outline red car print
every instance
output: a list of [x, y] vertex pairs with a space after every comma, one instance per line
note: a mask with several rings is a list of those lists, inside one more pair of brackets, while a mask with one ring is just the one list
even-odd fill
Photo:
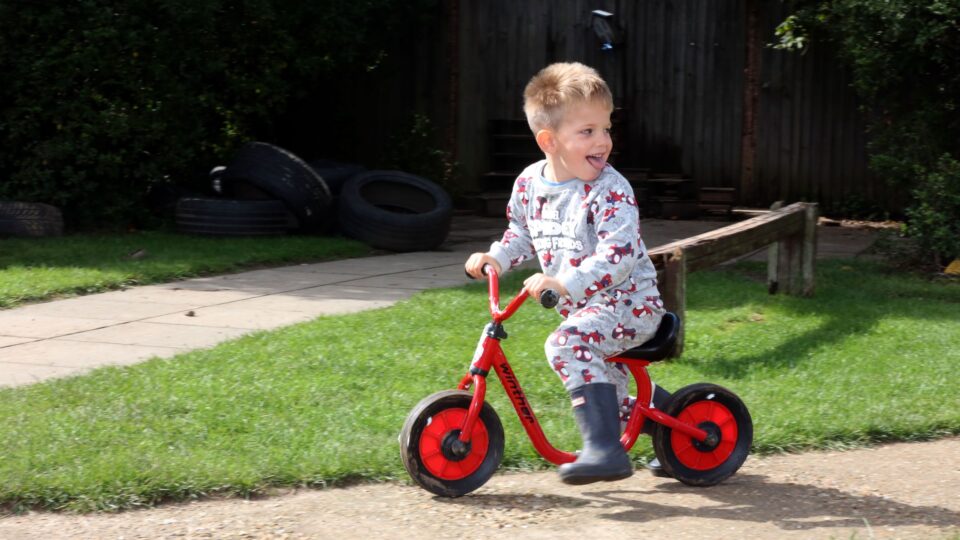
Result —
[[554, 343], [557, 345], [562, 346], [566, 345], [572, 335], [578, 336], [582, 335], [575, 325], [564, 329], [557, 330], [554, 334]]
[[513, 239], [518, 238], [517, 234], [510, 230], [504, 231], [504, 234], [501, 243], [507, 247]]
[[599, 231], [597, 234], [598, 238], [602, 240], [607, 238], [610, 234], [610, 232], [608, 231]]
[[578, 346], [574, 346], [573, 348], [575, 359], [585, 362], [589, 362], [593, 359], [592, 355], [589, 350], [585, 347]]
[[622, 190], [616, 191], [609, 191], [606, 200], [607, 203], [611, 203], [624, 202], [632, 206], [636, 206], [636, 201], [632, 196], [628, 195]]
[[585, 255], [585, 256], [578, 258], [573, 258], [569, 261], [572, 267], [579, 267], [583, 261], [589, 257], [589, 255]]
[[570, 314], [570, 310], [568, 309], [561, 309], [559, 313], [564, 319], [568, 318]]
[[589, 195], [592, 189], [592, 185], [586, 184], [584, 186], [584, 194], [583, 199], [586, 199]]
[[622, 323], [619, 323], [612, 332], [612, 337], [619, 340], [626, 338], [634, 339], [636, 336], [636, 329], [633, 329], [624, 327]]
[[580, 371], [585, 383], [588, 383], [592, 381], [595, 377], [590, 373], [588, 369], [584, 369]]
[[560, 356], [556, 356], [552, 362], [554, 368], [558, 373], [562, 380], [565, 381], [569, 378], [570, 374], [566, 368], [567, 362], [560, 360]]
[[642, 316], [652, 316], [653, 312], [649, 306], [643, 305], [633, 309], [632, 312], [634, 316], [638, 318]]
[[542, 212], [544, 207], [547, 200], [546, 197], [536, 197], [537, 205], [533, 215], [533, 219], [538, 220], [542, 219]]
[[525, 177], [517, 178], [517, 193], [526, 193], [529, 179]]
[[606, 258], [611, 264], [618, 264], [625, 255], [633, 255], [634, 251], [631, 242], [622, 247], [614, 245], [609, 248]]
[[552, 266], [552, 265], [554, 258], [553, 253], [549, 250], [548, 250], [544, 253], [543, 258], [543, 265], [545, 268], [548, 267]]
[[600, 313], [600, 308], [596, 306], [592, 306], [583, 309], [574, 314], [574, 317], [583, 317]]
[[649, 303], [658, 308], [663, 308], [662, 298], [658, 296], [645, 296], [645, 301]]
[[612, 284], [612, 277], [610, 274], [606, 274], [599, 281], [595, 281], [592, 285], [585, 290], [585, 294], [589, 297], [598, 292], [611, 286]]
[[605, 337], [601, 333], [597, 331], [586, 333], [580, 335], [582, 341], [588, 344], [592, 342], [598, 344], [605, 340]]
[[619, 211], [620, 207], [610, 207], [605, 209], [602, 220], [602, 222], [607, 222], [612, 219], [616, 216], [617, 211]]

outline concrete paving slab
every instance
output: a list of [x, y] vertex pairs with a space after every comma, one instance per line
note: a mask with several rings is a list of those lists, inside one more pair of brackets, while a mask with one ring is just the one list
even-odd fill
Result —
[[98, 295], [87, 296], [26, 306], [17, 310], [20, 314], [53, 317], [67, 317], [75, 319], [92, 319], [108, 321], [130, 321], [182, 311], [196, 306], [192, 304], [166, 304], [137, 301], [127, 302], [101, 300]]
[[379, 287], [359, 286], [353, 283], [334, 286], [324, 286], [300, 290], [289, 294], [305, 298], [320, 298], [330, 300], [342, 299], [347, 300], [360, 300], [376, 302], [386, 301], [394, 302], [408, 298], [417, 291], [406, 289], [395, 289]]
[[82, 368], [87, 369], [109, 365], [124, 365], [133, 364], [154, 357], [168, 357], [187, 350], [178, 348], [104, 343], [88, 343], [53, 339], [0, 348], [0, 362], [7, 364], [28, 364], [34, 366], [47, 366], [65, 368]]
[[264, 294], [270, 294], [339, 282], [352, 279], [357, 275], [331, 273], [311, 272], [300, 272], [295, 269], [266, 269], [229, 275], [205, 278], [196, 278], [180, 284], [183, 289], [193, 289], [198, 286], [237, 290], [248, 293], [253, 292]]
[[398, 277], [409, 278], [421, 278], [450, 281], [459, 284], [468, 283], [474, 281], [465, 274], [464, 268], [465, 258], [463, 260], [451, 265], [421, 270], [411, 271], [394, 275]]
[[50, 379], [82, 374], [87, 370], [83, 368], [73, 368], [46, 366], [0, 362], [0, 387], [8, 387], [32, 384], [44, 381]]
[[72, 335], [58, 339], [62, 341], [73, 341], [166, 347], [172, 347], [180, 349], [194, 349], [210, 347], [220, 342], [235, 338], [248, 333], [245, 329], [222, 327], [198, 326], [178, 324], [166, 324], [150, 322], [133, 322]]
[[878, 236], [877, 232], [865, 229], [858, 229], [838, 227], [826, 227], [822, 226], [818, 228], [817, 258], [848, 258], [852, 255], [860, 254], [872, 246]]
[[13, 345], [35, 341], [35, 338], [14, 337], [10, 336], [6, 336], [0, 335], [0, 348]]
[[450, 254], [438, 254], [435, 258], [433, 252], [427, 255], [415, 253], [408, 253], [394, 255], [357, 258], [318, 264], [322, 272], [353, 274], [367, 276], [421, 269], [425, 266], [441, 265], [447, 263], [442, 257], [450, 257]]
[[468, 279], [447, 279], [432, 277], [411, 276], [405, 273], [376, 276], [373, 276], [351, 282], [351, 285], [384, 288], [396, 288], [400, 289], [421, 290], [432, 288], [440, 288], [457, 286], [466, 283]]
[[150, 319], [145, 322], [204, 327], [256, 330], [272, 329], [309, 320], [314, 317], [309, 313], [293, 311], [270, 311], [253, 308], [245, 308], [235, 304], [224, 306], [214, 306], [192, 310], [193, 316], [187, 316], [186, 312], [167, 315]]
[[[116, 320], [84, 319], [23, 313], [22, 310], [27, 308], [18, 308], [18, 309], [0, 312], [0, 327], [5, 336], [27, 338], [51, 338], [63, 335], [105, 327], [123, 322]], [[0, 351], [0, 361], [3, 355]]]
[[107, 301], [134, 302], [147, 302], [159, 304], [167, 304], [201, 306], [219, 304], [257, 296], [262, 293], [224, 289], [220, 290], [210, 289], [195, 290], [176, 287], [176, 283], [136, 287], [130, 289], [99, 294], [97, 299]]

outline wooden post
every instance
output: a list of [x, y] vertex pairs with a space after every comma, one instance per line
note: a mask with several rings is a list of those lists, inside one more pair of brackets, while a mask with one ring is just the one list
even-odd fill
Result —
[[[779, 242], [771, 243], [768, 249], [767, 264], [767, 271], [768, 293], [772, 295], [777, 293], [779, 288], [778, 273], [779, 251]], [[771, 211], [779, 210], [783, 206], [783, 201], [776, 201], [770, 207]]]
[[670, 357], [679, 357], [683, 351], [685, 321], [685, 303], [686, 275], [687, 271], [686, 260], [683, 250], [678, 248], [668, 255], [665, 262], [663, 271], [664, 281], [661, 288], [661, 293], [666, 309], [677, 314], [681, 321], [681, 327], [677, 339], [676, 345]]
[[809, 297], [814, 295], [814, 270], [816, 254], [817, 236], [818, 206], [814, 203], [806, 206], [801, 260], [802, 259], [802, 282], [801, 295]]

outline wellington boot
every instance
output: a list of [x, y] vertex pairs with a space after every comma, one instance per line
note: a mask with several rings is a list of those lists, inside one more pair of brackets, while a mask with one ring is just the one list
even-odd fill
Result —
[[583, 448], [575, 462], [560, 465], [558, 472], [562, 481], [568, 484], [579, 485], [602, 481], [613, 481], [630, 477], [633, 473], [633, 466], [619, 440], [619, 406], [615, 385], [607, 383], [592, 383], [573, 389], [570, 393], [574, 408], [574, 415], [583, 440]]

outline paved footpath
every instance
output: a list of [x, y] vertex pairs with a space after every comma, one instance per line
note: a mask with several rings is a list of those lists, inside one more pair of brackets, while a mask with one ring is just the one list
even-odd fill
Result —
[[[468, 253], [486, 249], [491, 239], [499, 238], [505, 224], [502, 219], [465, 216], [455, 218], [448, 241], [436, 251], [376, 256], [260, 270], [139, 287], [36, 304], [0, 311], [0, 386], [19, 386], [57, 377], [77, 375], [101, 366], [133, 364], [154, 357], [169, 357], [194, 349], [209, 347], [253, 331], [272, 329], [309, 320], [318, 316], [348, 313], [391, 305], [423, 289], [456, 286], [468, 282], [462, 268]], [[818, 227], [818, 258], [847, 257], [860, 253], [871, 244], [876, 235], [868, 230], [834, 227]], [[729, 225], [722, 221], [686, 221], [644, 220], [644, 242], [650, 248]]]

